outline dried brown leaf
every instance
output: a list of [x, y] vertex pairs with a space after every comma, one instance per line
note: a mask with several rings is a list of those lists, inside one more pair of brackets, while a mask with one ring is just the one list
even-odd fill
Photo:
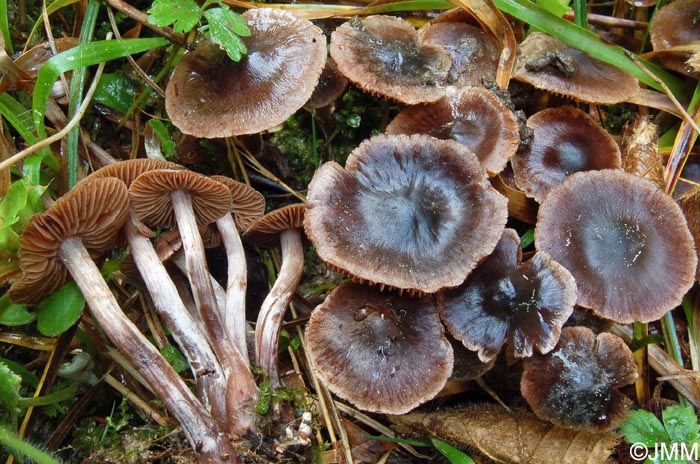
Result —
[[536, 464], [565, 463], [588, 464], [605, 463], [618, 441], [618, 436], [611, 432], [601, 433], [579, 432], [554, 426], [539, 419], [531, 412], [521, 409], [509, 413], [496, 404], [480, 404], [458, 410], [408, 414], [391, 418], [398, 430], [413, 433], [428, 433], [453, 443], [459, 447], [470, 448], [471, 453], [477, 452], [499, 463], [517, 464], [521, 463]]
[[657, 126], [651, 122], [650, 117], [638, 115], [635, 119], [625, 126], [621, 146], [621, 152], [623, 160], [623, 169], [628, 172], [650, 180], [661, 188], [665, 189], [664, 170], [663, 161], [659, 151]]

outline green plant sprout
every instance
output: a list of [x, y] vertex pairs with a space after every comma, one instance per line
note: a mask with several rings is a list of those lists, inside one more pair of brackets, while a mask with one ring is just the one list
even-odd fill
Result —
[[632, 457], [645, 457], [644, 464], [680, 464], [688, 461], [680, 455], [690, 452], [695, 452], [700, 446], [700, 425], [692, 408], [681, 406], [670, 406], [662, 411], [662, 422], [653, 414], [644, 410], [631, 411], [627, 420], [621, 425], [620, 429], [626, 441], [632, 445], [631, 451], [638, 450], [642, 447], [649, 454]]
[[430, 437], [430, 443], [423, 442], [423, 441], [382, 436], [378, 436], [367, 434], [363, 434], [364, 437], [376, 440], [408, 445], [416, 447], [433, 447], [438, 451], [452, 464], [475, 464], [475, 461], [463, 452], [444, 441], [434, 437]]
[[[155, 0], [148, 11], [149, 15], [148, 22], [160, 27], [171, 26], [175, 32], [189, 33], [199, 24], [203, 15], [206, 20], [207, 24], [199, 28], [199, 32], [203, 33], [207, 38], [221, 47], [233, 61], [239, 61], [247, 50], [241, 38], [250, 36], [250, 31], [244, 18], [240, 15], [218, 0], [207, 0], [201, 7], [193, 0]], [[218, 6], [210, 8], [213, 4]]]

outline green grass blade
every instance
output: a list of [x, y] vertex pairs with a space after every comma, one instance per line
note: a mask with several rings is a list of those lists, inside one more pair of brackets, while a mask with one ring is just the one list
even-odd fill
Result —
[[11, 56], [14, 52], [13, 50], [12, 37], [10, 33], [8, 18], [7, 0], [0, 0], [0, 31], [4, 38], [4, 45]]
[[[76, 127], [67, 135], [67, 172], [68, 188], [71, 189], [77, 181], [78, 149], [79, 141], [80, 127]], [[70, 89], [68, 118], [72, 120], [83, 98], [83, 91], [87, 76], [86, 67], [79, 67], [74, 71]], [[100, 2], [96, 0], [89, 0], [82, 25], [80, 37], [80, 44], [87, 44], [91, 42], [94, 35], [94, 31], [100, 7]]]
[[[621, 47], [614, 45], [605, 44], [598, 36], [591, 32], [552, 14], [528, 0], [493, 0], [495, 5], [503, 11], [569, 44], [586, 52], [595, 58], [624, 70], [635, 76], [641, 82], [657, 90], [663, 91], [660, 85], [648, 76], [630, 60], [625, 55]], [[638, 58], [649, 70], [665, 83], [677, 97], [683, 97], [685, 93], [683, 83], [660, 67], [643, 59]]]
[[166, 38], [144, 38], [136, 39], [98, 41], [78, 46], [54, 56], [43, 65], [37, 78], [33, 98], [32, 113], [38, 136], [41, 140], [47, 136], [44, 125], [44, 118], [47, 104], [53, 84], [61, 73], [123, 57], [132, 54], [142, 52], [165, 45], [169, 43]]
[[[72, 4], [77, 3], [82, 0], [56, 0], [47, 6], [47, 15], [49, 16], [63, 8], [64, 8]], [[27, 44], [32, 43], [32, 38], [36, 33], [43, 23], [43, 15], [40, 15], [33, 27], [26, 42]]]
[[430, 439], [434, 447], [449, 460], [451, 464], [475, 464], [475, 462], [467, 455], [445, 442], [434, 437]]

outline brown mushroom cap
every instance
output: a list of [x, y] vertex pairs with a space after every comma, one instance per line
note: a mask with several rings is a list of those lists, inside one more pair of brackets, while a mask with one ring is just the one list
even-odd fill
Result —
[[683, 296], [693, 284], [697, 260], [692, 237], [681, 209], [671, 198], [649, 181], [617, 170], [577, 172], [553, 188], [540, 206], [535, 234], [536, 248], [549, 254], [571, 272], [578, 286], [578, 305], [591, 309], [599, 316], [622, 323], [637, 321], [646, 322], [658, 319], [681, 302]]
[[122, 180], [128, 188], [134, 180], [140, 175], [145, 172], [156, 170], [171, 169], [169, 170], [185, 169], [176, 163], [156, 159], [144, 158], [140, 159], [133, 159], [121, 161], [104, 167], [92, 173], [88, 178], [96, 178], [113, 177]]
[[124, 183], [117, 179], [107, 178], [83, 181], [72, 190], [58, 199], [47, 212], [32, 217], [19, 239], [20, 248], [19, 253], [20, 267], [23, 273], [21, 279], [14, 284], [8, 292], [9, 298], [16, 303], [32, 304], [41, 300], [53, 293], [69, 279], [68, 272], [58, 255], [60, 245], [65, 238], [79, 236], [92, 257], [96, 257], [112, 249], [120, 229], [128, 215], [129, 203], [128, 192]]
[[321, 108], [329, 105], [343, 94], [347, 88], [348, 80], [338, 69], [337, 65], [333, 59], [329, 57], [327, 60], [316, 87], [307, 103], [307, 107], [312, 108]]
[[447, 51], [452, 59], [452, 65], [449, 71], [446, 82], [459, 88], [470, 86], [480, 86], [483, 79], [495, 81], [500, 53], [499, 47], [495, 43], [494, 39], [480, 28], [472, 25], [460, 22], [437, 22], [428, 24], [419, 30], [419, 35], [423, 44], [436, 45]]
[[304, 224], [307, 235], [315, 246], [319, 256], [332, 267], [358, 279], [405, 290], [431, 293], [445, 287], [453, 287], [461, 284], [469, 273], [497, 244], [507, 219], [507, 200], [490, 186], [486, 175], [475, 156], [465, 147], [451, 140], [440, 140], [424, 135], [378, 135], [364, 142], [349, 155], [345, 170], [333, 162], [325, 163], [316, 173], [309, 186], [308, 197], [309, 207]]
[[225, 176], [215, 175], [210, 178], [225, 185], [229, 188], [231, 195], [231, 211], [234, 217], [235, 222], [239, 232], [243, 232], [249, 228], [251, 224], [263, 216], [265, 208], [265, 199], [263, 195], [256, 190], [246, 184], [234, 180]]
[[[677, 200], [687, 220], [689, 229], [695, 241], [696, 252], [700, 254], [700, 189], [696, 188], [687, 192]], [[700, 282], [700, 265], [696, 270], [696, 281]]]
[[633, 354], [621, 338], [609, 333], [602, 333], [597, 336], [589, 329], [584, 327], [566, 327], [562, 331], [557, 348], [545, 355], [536, 355], [523, 361], [524, 370], [521, 379], [521, 391], [523, 396], [538, 417], [562, 427], [598, 431], [616, 428], [626, 417], [631, 401], [616, 389], [633, 383], [637, 375]]
[[277, 240], [281, 232], [290, 229], [299, 229], [303, 227], [304, 216], [306, 211], [306, 204], [293, 204], [271, 211], [250, 225], [243, 236], [245, 240], [257, 244], [266, 244]]
[[697, 21], [700, 14], [700, 0], [679, 0], [664, 5], [653, 17], [649, 28], [650, 40], [655, 52], [653, 57], [659, 59], [666, 67], [698, 78], [698, 72], [686, 64], [692, 53], [688, 51], [674, 51], [673, 48], [684, 45], [700, 40], [700, 29]]
[[[603, 104], [613, 104], [628, 100], [639, 92], [638, 82], [632, 75], [616, 67], [600, 61], [554, 37], [541, 32], [533, 32], [520, 45], [513, 76], [516, 79], [530, 84], [537, 88], [568, 97], [578, 101]], [[555, 66], [557, 62], [562, 63], [564, 60], [572, 73], [567, 75]]]
[[620, 150], [615, 140], [586, 113], [569, 105], [557, 108], [549, 108], [532, 115], [526, 123], [533, 130], [533, 139], [528, 148], [511, 159], [515, 182], [524, 193], [541, 203], [547, 192], [567, 176], [576, 172], [587, 170], [614, 169], [621, 168], [622, 163]]
[[576, 299], [576, 285], [573, 277], [564, 267], [554, 261], [545, 252], [538, 252], [527, 262], [521, 263], [520, 239], [514, 229], [505, 229], [502, 237], [493, 253], [470, 275], [461, 287], [438, 293], [438, 302], [441, 318], [451, 334], [463, 343], [469, 350], [478, 351], [479, 358], [485, 363], [496, 357], [507, 339], [515, 357], [531, 357], [534, 349], [543, 354], [553, 349], [558, 340], [561, 329], [573, 310]]
[[421, 44], [417, 32], [413, 26], [403, 19], [387, 16], [371, 16], [360, 19], [356, 16], [339, 27], [331, 35], [330, 52], [341, 73], [365, 91], [395, 99], [403, 103], [412, 104], [437, 100], [445, 94], [441, 84], [447, 77], [452, 61], [448, 52], [437, 46]]
[[493, 94], [482, 88], [464, 88], [453, 95], [449, 95], [433, 103], [423, 104], [409, 107], [401, 111], [387, 127], [386, 132], [390, 134], [411, 134], [422, 133], [441, 139], [452, 139], [467, 147], [475, 153], [480, 162], [491, 176], [500, 172], [506, 167], [507, 161], [515, 155], [520, 142], [518, 122], [512, 111], [508, 109]]
[[249, 52], [238, 62], [233, 62], [214, 44], [202, 42], [194, 52], [186, 54], [176, 68], [166, 90], [166, 109], [174, 124], [184, 133], [209, 138], [256, 133], [282, 123], [305, 103], [312, 94], [325, 63], [327, 53], [325, 37], [320, 29], [307, 20], [299, 18], [289, 11], [265, 8], [248, 10], [242, 15], [248, 22], [251, 36], [242, 38]]
[[207, 224], [214, 222], [225, 214], [230, 213], [231, 195], [228, 187], [203, 175], [187, 170], [154, 170], [142, 174], [133, 181], [129, 190], [131, 203], [138, 217], [146, 224], [151, 227], [174, 227], [176, 222], [172, 206], [170, 193], [176, 190], [186, 190], [191, 196], [193, 208], [199, 224]]
[[389, 414], [403, 414], [435, 396], [445, 384], [453, 368], [453, 353], [430, 297], [415, 298], [380, 292], [375, 289], [355, 284], [346, 284], [337, 288], [313, 311], [306, 330], [306, 343], [316, 373], [329, 390], [364, 410]]

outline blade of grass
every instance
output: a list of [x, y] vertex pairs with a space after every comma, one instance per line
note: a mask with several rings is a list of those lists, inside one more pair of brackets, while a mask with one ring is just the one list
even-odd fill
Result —
[[585, 29], [588, 29], [588, 19], [587, 15], [588, 13], [587, 0], [573, 0], [574, 20], [576, 25]]
[[[569, 22], [550, 13], [528, 0], [494, 0], [495, 5], [505, 12], [571, 45], [584, 51], [593, 57], [602, 61], [613, 65], [633, 75], [641, 82], [657, 90], [662, 90], [659, 85], [626, 57], [622, 47], [606, 44], [594, 33]], [[667, 85], [674, 95], [681, 98], [686, 95], [683, 83], [660, 67], [640, 58], [640, 62]]]
[[[77, 181], [78, 151], [78, 147], [80, 134], [80, 128], [76, 127], [68, 134], [67, 141], [67, 172], [68, 188], [71, 189]], [[87, 69], [81, 66], [74, 70], [71, 82], [68, 115], [69, 119], [73, 118], [77, 111], [79, 102], [83, 101], [83, 91], [87, 75]], [[100, 3], [96, 0], [89, 0], [82, 25], [79, 44], [87, 44], [92, 41], [97, 18], [100, 8]]]
[[461, 451], [445, 442], [434, 437], [431, 438], [431, 442], [435, 448], [453, 464], [475, 464], [475, 462], [468, 456]]
[[[46, 6], [47, 15], [51, 16], [50, 15], [72, 4], [77, 3], [82, 0], [57, 0]], [[34, 42], [33, 37], [44, 21], [43, 15], [39, 16], [32, 29], [26, 41], [25, 52]]]
[[14, 52], [13, 50], [12, 37], [9, 28], [8, 16], [7, 5], [7, 0], [0, 0], [0, 31], [4, 39], [4, 45], [11, 56]]

